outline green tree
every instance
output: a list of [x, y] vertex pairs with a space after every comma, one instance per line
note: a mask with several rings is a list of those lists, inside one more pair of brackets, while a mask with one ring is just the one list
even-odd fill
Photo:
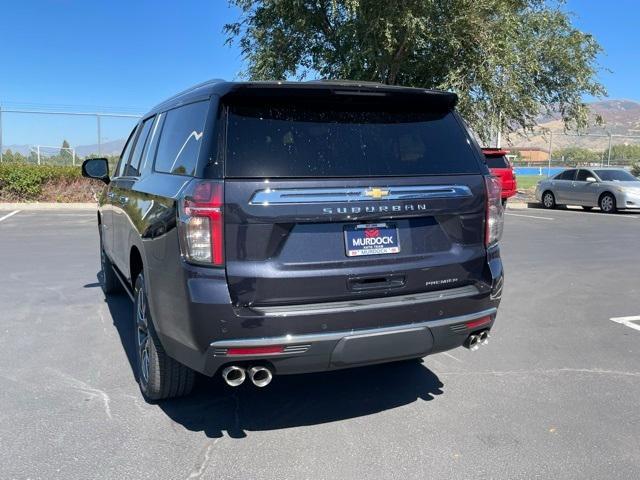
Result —
[[533, 128], [540, 113], [559, 112], [567, 127], [583, 128], [589, 122], [588, 109], [581, 99], [586, 94], [597, 96], [605, 94], [604, 88], [595, 78], [598, 71], [596, 60], [601, 48], [595, 39], [572, 25], [571, 18], [563, 9], [564, 1], [526, 0], [229, 0], [243, 12], [238, 21], [225, 26], [228, 43], [237, 42], [247, 63], [246, 77], [259, 80], [315, 77], [369, 81], [451, 90], [460, 96], [459, 107], [463, 115], [482, 139], [487, 140], [499, 125], [503, 132]]
[[640, 145], [633, 145], [617, 144], [612, 146], [611, 151], [611, 161], [633, 161], [637, 162], [640, 161]]
[[72, 163], [73, 157], [69, 142], [65, 139], [64, 139], [61, 147], [59, 152], [58, 159], [56, 159], [55, 163], [59, 163], [65, 165], [71, 165]]
[[585, 164], [601, 161], [601, 153], [599, 152], [579, 147], [568, 147], [560, 149], [553, 152], [553, 159], [562, 160], [567, 163], [574, 165]]

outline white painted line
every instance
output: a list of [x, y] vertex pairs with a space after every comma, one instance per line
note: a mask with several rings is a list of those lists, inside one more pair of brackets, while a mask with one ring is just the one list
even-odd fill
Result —
[[632, 322], [635, 321], [640, 321], [640, 316], [627, 316], [625, 317], [616, 317], [610, 318], [611, 321], [622, 324], [633, 329], [640, 331], [640, 325]]
[[532, 215], [526, 215], [510, 213], [505, 213], [504, 215], [514, 216], [521, 217], [537, 219], [546, 220], [548, 220], [552, 221], [556, 219], [549, 217], [534, 216]]
[[20, 212], [20, 210], [16, 210], [2, 217], [0, 217], [0, 222], [1, 222]]
[[629, 218], [636, 219], [640, 218], [640, 217], [632, 215], [625, 213], [612, 214], [608, 214], [598, 211], [588, 212], [580, 209], [570, 208], [562, 209], [561, 208], [553, 210], [553, 212], [562, 214], [564, 213], [584, 215], [596, 217], [601, 218]]

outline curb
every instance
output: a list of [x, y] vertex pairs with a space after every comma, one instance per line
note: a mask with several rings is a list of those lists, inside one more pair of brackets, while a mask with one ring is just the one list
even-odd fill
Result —
[[76, 210], [97, 211], [97, 203], [46, 203], [34, 202], [20, 203], [16, 203], [0, 202], [0, 210], [19, 210], [23, 211], [34, 210]]

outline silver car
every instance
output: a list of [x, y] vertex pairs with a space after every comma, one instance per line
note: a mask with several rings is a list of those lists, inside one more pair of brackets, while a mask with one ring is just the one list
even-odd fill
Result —
[[559, 205], [580, 205], [587, 211], [596, 206], [606, 213], [612, 213], [618, 210], [628, 208], [640, 208], [640, 180], [623, 169], [603, 168], [578, 168], [566, 170], [550, 178], [541, 181], [537, 184], [535, 195], [545, 208], [554, 208]]

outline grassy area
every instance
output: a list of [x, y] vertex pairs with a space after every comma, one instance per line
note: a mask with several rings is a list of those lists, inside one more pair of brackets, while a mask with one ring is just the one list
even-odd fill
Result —
[[537, 184], [540, 180], [546, 179], [546, 176], [530, 175], [523, 175], [521, 176], [517, 176], [517, 184], [518, 190], [527, 190], [534, 189]]

